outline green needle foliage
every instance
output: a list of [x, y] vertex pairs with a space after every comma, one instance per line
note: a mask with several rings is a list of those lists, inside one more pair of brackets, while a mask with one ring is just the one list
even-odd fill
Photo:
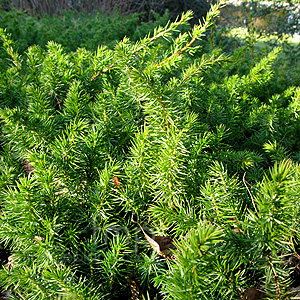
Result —
[[[167, 274], [159, 282], [167, 299], [242, 299], [245, 287], [253, 285], [254, 277], [259, 278], [259, 284], [264, 290], [266, 299], [284, 299], [291, 294], [288, 289], [291, 284], [290, 272], [285, 258], [295, 252], [293, 240], [299, 238], [298, 228], [299, 208], [295, 206], [299, 185], [295, 172], [299, 173], [299, 167], [295, 168], [289, 160], [284, 160], [276, 164], [270, 171], [270, 175], [265, 177], [258, 187], [257, 193], [253, 198], [253, 207], [249, 206], [244, 209], [239, 208], [237, 201], [236, 212], [244, 212], [241, 216], [231, 215], [230, 203], [226, 203], [219, 192], [220, 188], [226, 185], [230, 194], [230, 183], [220, 181], [216, 184], [214, 192], [220, 196], [222, 204], [217, 206], [214, 200], [204, 197], [202, 201], [208, 206], [216, 205], [215, 214], [215, 221], [210, 217], [187, 230], [187, 234], [177, 242], [176, 260], [170, 264], [170, 268]], [[223, 176], [219, 172], [219, 166], [216, 166], [211, 172], [221, 180]], [[218, 222], [219, 217], [223, 217], [223, 222]], [[233, 188], [237, 192], [238, 186]]]
[[[275, 86], [277, 75], [273, 67], [281, 49], [249, 55], [247, 48], [240, 48], [228, 55], [214, 45], [207, 34], [224, 3], [220, 2], [212, 6], [204, 21], [187, 30], [188, 22], [193, 15], [190, 10], [173, 22], [157, 28], [136, 43], [125, 37], [112, 48], [100, 45], [95, 52], [82, 47], [70, 53], [60, 44], [49, 42], [45, 48], [30, 46], [23, 55], [17, 54], [13, 41], [3, 28], [0, 32], [2, 47], [6, 52], [1, 58], [0, 83], [1, 152], [0, 167], [0, 249], [8, 255], [1, 259], [0, 281], [3, 289], [11, 291], [12, 299], [128, 299], [134, 297], [156, 299], [245, 299], [245, 290], [258, 287], [268, 299], [287, 299], [297, 282], [290, 259], [299, 253], [299, 229], [299, 89], [290, 85], [286, 90]], [[149, 245], [151, 232], [160, 237], [173, 237], [174, 258], [170, 260], [160, 257]], [[140, 231], [137, 222], [150, 233]]]

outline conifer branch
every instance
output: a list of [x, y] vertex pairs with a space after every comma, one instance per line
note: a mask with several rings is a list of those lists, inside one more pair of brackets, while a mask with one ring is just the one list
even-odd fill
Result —
[[205, 55], [202, 56], [200, 63], [196, 63], [188, 68], [185, 72], [184, 74], [184, 78], [180, 81], [179, 86], [180, 86], [188, 79], [192, 76], [196, 74], [201, 70], [210, 68], [211, 67], [215, 64], [219, 64], [222, 62], [226, 61], [228, 58], [222, 54], [215, 58], [214, 59], [214, 55], [213, 55], [207, 59]]
[[182, 48], [177, 52], [174, 53], [170, 56], [165, 59], [161, 62], [160, 61], [159, 66], [163, 66], [164, 65], [169, 61], [178, 56], [179, 56], [188, 50], [205, 32], [207, 30], [214, 24], [212, 20], [219, 15], [219, 9], [224, 5], [225, 1], [226, 0], [220, 0], [218, 3], [212, 6], [205, 19], [203, 24], [202, 25], [201, 21], [199, 25], [195, 25], [192, 31], [191, 36], [192, 34], [192, 39]]
[[254, 208], [256, 213], [258, 213], [254, 199], [250, 190], [248, 187], [246, 180], [245, 181], [246, 171], [243, 176], [243, 182], [250, 196], [252, 203], [252, 204]]
[[[171, 32], [176, 31], [177, 27], [181, 25], [185, 24], [192, 18], [193, 12], [189, 10], [185, 13], [182, 14], [180, 19], [178, 22], [178, 16], [175, 21], [171, 23], [168, 23], [164, 28], [160, 27], [154, 30], [153, 37], [147, 37], [143, 39], [138, 43], [135, 44], [133, 49], [130, 54], [130, 57], [142, 50], [150, 44], [161, 37], [167, 38], [167, 37]], [[116, 61], [101, 71], [92, 76], [91, 81], [93, 80], [100, 75], [112, 69], [118, 62]]]
[[10, 46], [14, 43], [12, 41], [8, 39], [5, 33], [5, 29], [4, 31], [1, 27], [0, 30], [0, 38], [1, 38], [3, 42], [3, 46], [9, 55], [12, 59], [14, 64], [16, 67], [21, 77], [23, 81], [24, 79], [21, 67], [19, 64], [18, 59], [18, 55], [14, 53], [12, 46]]

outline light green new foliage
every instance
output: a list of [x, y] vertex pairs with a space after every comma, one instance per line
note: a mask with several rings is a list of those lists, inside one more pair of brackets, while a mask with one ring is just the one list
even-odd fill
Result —
[[[68, 53], [61, 45], [50, 41], [44, 50], [37, 46], [30, 47], [23, 56], [18, 56], [8, 35], [1, 29], [0, 34], [3, 47], [6, 51], [5, 67], [0, 73], [1, 158], [0, 163], [0, 241], [9, 258], [0, 271], [0, 281], [5, 289], [12, 290], [14, 299], [130, 299], [135, 284], [145, 296], [159, 299], [242, 299], [245, 289], [255, 285], [260, 286], [271, 299], [283, 299], [289, 290], [291, 278], [285, 258], [295, 254], [298, 241], [299, 195], [299, 165], [286, 157], [296, 160], [300, 128], [298, 122], [299, 91], [293, 86], [283, 93], [268, 90], [275, 75], [271, 67], [280, 50], [275, 49], [261, 59], [253, 55], [253, 61], [245, 63], [247, 50], [242, 48], [228, 56], [220, 49], [212, 49], [213, 44], [205, 40], [224, 1], [214, 4], [204, 21], [187, 30], [193, 12], [188, 12], [136, 42], [126, 37], [111, 49], [101, 45], [94, 53], [83, 48]], [[173, 238], [175, 260], [166, 260], [154, 252], [137, 222], [154, 235]]]
[[[149, 284], [155, 274], [163, 273], [163, 266], [159, 264], [152, 272], [135, 266], [137, 261], [142, 261], [146, 268], [151, 267], [145, 254], [138, 254], [145, 247], [137, 244], [135, 227], [131, 222], [132, 215], [140, 214], [140, 218], [147, 217], [147, 207], [156, 203], [179, 207], [184, 193], [186, 171], [185, 162], [189, 153], [186, 147], [191, 129], [196, 121], [196, 115], [182, 109], [181, 91], [192, 77], [200, 74], [199, 70], [222, 62], [223, 56], [209, 55], [195, 63], [187, 57], [194, 52], [193, 45], [212, 24], [222, 3], [213, 6], [204, 23], [196, 26], [190, 31], [174, 37], [178, 29], [192, 18], [192, 12], [188, 11], [174, 22], [155, 29], [153, 35], [149, 35], [134, 44], [126, 38], [118, 43], [112, 51], [102, 46], [94, 53], [79, 48], [75, 53], [66, 53], [61, 45], [49, 41], [45, 52], [36, 46], [28, 48], [25, 60], [14, 52], [12, 41], [1, 30], [1, 38], [12, 63], [1, 79], [1, 99], [6, 99], [1, 104], [2, 135], [8, 149], [2, 155], [15, 157], [3, 163], [3, 178], [13, 176], [9, 163], [12, 159], [17, 168], [18, 179], [6, 181], [1, 190], [1, 214], [0, 239], [11, 251], [11, 265], [0, 272], [1, 281], [5, 288], [14, 290], [14, 295], [22, 299], [102, 299], [106, 293], [112, 299], [127, 290], [127, 274], [136, 270], [142, 274], [143, 282]], [[10, 89], [8, 82], [14, 86], [15, 92], [9, 98]], [[176, 76], [169, 76], [173, 71]]]
[[168, 299], [215, 299], [216, 296], [219, 299], [235, 299], [238, 294], [239, 285], [243, 284], [242, 273], [239, 269], [242, 262], [231, 254], [231, 256], [222, 251], [225, 235], [223, 231], [219, 228], [206, 222], [201, 222], [195, 228], [190, 230], [187, 235], [183, 238], [177, 244], [178, 249], [180, 249], [176, 255], [176, 260], [172, 265], [171, 271], [164, 279], [164, 285], [163, 290]]
[[[233, 181], [225, 183], [219, 173], [213, 190], [219, 194], [218, 200], [223, 202], [216, 203], [204, 194], [203, 202], [206, 207], [217, 205], [214, 216], [207, 214], [208, 221], [200, 223], [187, 231], [186, 235], [177, 242], [176, 260], [170, 263], [171, 267], [168, 274], [160, 281], [157, 280], [168, 299], [235, 299], [243, 294], [244, 288], [253, 284], [245, 271], [260, 275], [260, 284], [269, 299], [282, 299], [290, 294], [289, 288], [291, 280], [285, 259], [294, 252], [293, 240], [299, 238], [298, 228], [299, 208], [297, 197], [299, 189], [298, 175], [300, 166], [292, 164], [291, 160], [284, 160], [270, 169], [270, 176], [266, 175], [259, 185], [255, 196], [251, 195], [253, 202], [245, 211], [241, 206], [236, 205], [235, 215], [230, 215], [233, 209], [231, 202], [225, 202], [222, 197], [222, 187], [226, 187], [227, 193], [231, 190]], [[228, 227], [228, 217], [238, 217], [229, 224], [239, 230], [233, 231], [233, 227]], [[216, 176], [219, 172], [217, 165], [211, 172], [212, 177]], [[215, 218], [216, 225], [211, 224], [212, 218]], [[217, 219], [223, 217], [224, 221], [219, 223]], [[233, 190], [238, 191], [236, 186]]]

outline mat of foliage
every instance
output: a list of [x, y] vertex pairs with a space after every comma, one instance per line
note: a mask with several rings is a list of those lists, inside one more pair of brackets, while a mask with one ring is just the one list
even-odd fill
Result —
[[[193, 16], [189, 11], [176, 21], [158, 29], [136, 43], [125, 38], [112, 49], [102, 46], [93, 52], [81, 47], [71, 53], [55, 42], [49, 42], [45, 50], [37, 46], [30, 47], [19, 56], [10, 37], [4, 30], [0, 31], [4, 54], [0, 71], [1, 140], [0, 177], [0, 223], [1, 257], [0, 283], [13, 299], [263, 299], [288, 299], [294, 296], [299, 284], [299, 201], [300, 89], [294, 85], [297, 63], [288, 66], [279, 56], [280, 48], [253, 54], [246, 44], [225, 55], [221, 49], [214, 47], [214, 30], [208, 40], [206, 33], [212, 26], [222, 3], [217, 3], [211, 10], [204, 22], [183, 33], [176, 31]], [[169, 243], [164, 249], [161, 240]]]
[[167, 12], [161, 16], [154, 13], [153, 21], [141, 22], [142, 14], [135, 13], [125, 17], [118, 11], [110, 15], [104, 12], [96, 11], [92, 14], [84, 13], [86, 12], [63, 11], [58, 15], [51, 15], [44, 14], [43, 17], [30, 15], [29, 11], [20, 11], [13, 9], [9, 11], [0, 10], [0, 28], [6, 28], [7, 33], [10, 33], [15, 43], [15, 47], [19, 53], [23, 53], [29, 46], [38, 45], [44, 49], [48, 41], [53, 41], [58, 43], [63, 46], [66, 51], [76, 51], [78, 47], [84, 47], [89, 50], [96, 50], [99, 44], [107, 46], [111, 48], [120, 40], [125, 36], [130, 37], [131, 41], [136, 41], [145, 36], [156, 27], [166, 25], [169, 18], [169, 13]]

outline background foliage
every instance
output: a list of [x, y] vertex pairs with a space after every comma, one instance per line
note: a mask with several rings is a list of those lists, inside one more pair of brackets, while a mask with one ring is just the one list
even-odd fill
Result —
[[[228, 42], [214, 24], [223, 2], [213, 6], [203, 22], [190, 28], [192, 14], [189, 10], [174, 22], [166, 22], [168, 15], [130, 31], [139, 17], [135, 14], [124, 19], [118, 15], [105, 18], [100, 13], [78, 21], [84, 37], [76, 42], [78, 31], [67, 31], [63, 41], [50, 41], [37, 30], [36, 35], [26, 46], [18, 39], [39, 26], [43, 31], [47, 23], [60, 18], [54, 16], [40, 19], [13, 10], [3, 15], [8, 29], [1, 29], [0, 109], [1, 121], [0, 197], [1, 283], [14, 299], [250, 299], [250, 290], [267, 299], [287, 299], [293, 297], [299, 284], [299, 124], [299, 68], [294, 59], [294, 48], [265, 47], [256, 49], [250, 30], [246, 42], [228, 50]], [[157, 236], [173, 238], [173, 256], [168, 260], [152, 249], [137, 223]], [[96, 39], [88, 42], [89, 37], [86, 23], [94, 30], [102, 23], [102, 30], [111, 30], [111, 39], [95, 49]], [[115, 28], [122, 25], [131, 35], [118, 41], [123, 34], [114, 37]], [[72, 22], [77, 14], [65, 13], [65, 24]], [[8, 28], [20, 28], [15, 42]], [[51, 26], [49, 36], [66, 25]], [[18, 14], [18, 18], [5, 17]]]
[[210, 5], [213, 1], [201, 0], [139, 0], [141, 1], [125, 0], [58, 0], [55, 1], [51, 0], [40, 1], [28, 0], [1, 0], [0, 3], [2, 9], [6, 10], [10, 10], [11, 8], [15, 8], [19, 10], [28, 10], [32, 14], [41, 16], [45, 14], [51, 15], [56, 14], [60, 14], [65, 10], [70, 10], [76, 12], [83, 12], [94, 13], [97, 11], [101, 11], [110, 15], [116, 12], [120, 12], [124, 17], [134, 13], [141, 13], [141, 18], [148, 21], [156, 14], [164, 15], [166, 9], [169, 9], [171, 13], [171, 18], [174, 19], [181, 13], [190, 9], [193, 9], [194, 13], [194, 18], [201, 18], [205, 16], [209, 9]]
[[59, 43], [68, 51], [76, 51], [77, 48], [84, 47], [89, 50], [96, 50], [99, 45], [106, 45], [111, 48], [120, 40], [126, 36], [131, 38], [134, 42], [138, 40], [154, 30], [158, 25], [165, 26], [170, 18], [168, 13], [162, 16], [155, 15], [156, 19], [145, 23], [141, 23], [138, 14], [133, 14], [127, 17], [123, 17], [120, 12], [116, 12], [110, 16], [104, 13], [98, 11], [93, 14], [79, 13], [71, 11], [65, 11], [60, 15], [52, 15], [54, 16], [44, 15], [42, 19], [35, 16], [31, 16], [28, 11], [23, 12], [12, 10], [8, 12], [1, 11], [0, 22], [2, 28], [6, 28], [7, 33], [10, 33], [15, 42], [15, 46], [19, 53], [23, 53], [29, 46], [38, 45], [45, 49], [47, 42], [52, 41]]

